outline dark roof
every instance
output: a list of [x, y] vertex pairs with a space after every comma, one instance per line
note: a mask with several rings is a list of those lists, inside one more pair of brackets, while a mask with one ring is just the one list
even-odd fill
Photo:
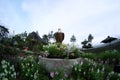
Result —
[[35, 32], [33, 32], [28, 35], [29, 38], [38, 40], [40, 43], [47, 44], [46, 41], [45, 41]]
[[117, 40], [117, 38], [112, 37], [108, 36], [108, 37], [101, 41], [101, 43], [109, 43], [115, 40]]

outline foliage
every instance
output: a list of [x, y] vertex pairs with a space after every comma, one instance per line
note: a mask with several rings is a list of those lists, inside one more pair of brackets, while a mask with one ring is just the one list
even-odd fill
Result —
[[16, 48], [11, 47], [9, 46], [5, 46], [1, 44], [0, 45], [0, 55], [6, 55], [4, 54], [11, 55], [16, 55], [18, 51], [19, 52], [20, 51]]
[[82, 42], [80, 43], [83, 45], [82, 48], [92, 48], [92, 44], [91, 43], [94, 38], [90, 33], [87, 40], [86, 39]]
[[98, 59], [99, 58], [102, 60], [109, 60], [107, 59], [111, 60], [114, 59], [119, 60], [120, 58], [120, 53], [118, 51], [114, 50], [108, 50], [110, 51], [106, 51], [100, 54], [99, 55]]
[[0, 25], [0, 40], [3, 40], [1, 39], [6, 38], [9, 32], [7, 28], [4, 26]]
[[49, 54], [48, 58], [49, 57], [53, 57], [60, 58], [75, 58], [79, 57], [81, 52], [80, 52], [79, 48], [75, 47], [77, 46], [72, 46], [58, 43], [54, 43], [56, 44], [51, 44], [43, 46], [43, 50], [44, 52], [48, 52]]
[[88, 58], [88, 62], [82, 62], [73, 66], [72, 75], [73, 76], [75, 80], [82, 78], [84, 80], [119, 80], [120, 78], [120, 74], [118, 73], [113, 72], [112, 68], [99, 64], [95, 63], [93, 60], [89, 60]]
[[81, 54], [81, 57], [86, 58], [92, 59], [99, 62], [105, 64], [103, 63], [109, 64], [113, 64], [113, 65], [117, 63], [118, 65], [117, 61], [118, 63], [120, 60], [120, 53], [118, 51], [114, 50], [108, 50], [110, 51], [106, 51], [99, 54], [89, 53]]
[[112, 71], [108, 74], [107, 79], [112, 80], [119, 80], [120, 78], [120, 72], [119, 74]]
[[98, 55], [100, 54], [95, 55], [97, 54], [89, 53], [83, 53], [85, 54], [81, 54], [79, 55], [83, 58], [86, 58], [96, 60], [97, 56]]
[[53, 79], [51, 80], [65, 80], [68, 76], [66, 73], [65, 74], [63, 69], [58, 69], [53, 71], [52, 71], [49, 73], [51, 78]]
[[54, 37], [53, 31], [50, 31], [50, 33], [48, 33], [47, 37], [48, 35], [48, 42], [52, 43], [50, 41], [50, 40], [55, 38]]
[[90, 33], [88, 37], [88, 42], [92, 42], [92, 41], [94, 38]]
[[13, 65], [9, 62], [5, 60], [2, 60], [0, 66], [1, 64], [0, 69], [0, 80], [15, 80], [16, 78], [16, 74], [14, 65]]
[[28, 51], [24, 50], [22, 52], [26, 54], [34, 54], [34, 52], [27, 50]]
[[70, 41], [74, 43], [75, 41], [76, 43], [76, 38], [73, 34], [72, 37], [71, 36]]
[[31, 56], [29, 56], [25, 58], [19, 58], [21, 59], [20, 63], [21, 73], [22, 77], [26, 80], [40, 80], [38, 79], [44, 80], [48, 80], [48, 77], [46, 75], [46, 71], [42, 65], [40, 64], [38, 63], [40, 62], [37, 62], [35, 57]]
[[35, 52], [40, 52], [42, 50], [43, 44], [44, 44], [48, 43], [44, 41], [46, 40], [41, 39], [39, 35], [35, 32], [31, 32], [33, 33], [30, 33], [27, 37], [25, 41], [26, 46], [30, 49], [28, 50], [31, 50]]
[[42, 52], [42, 49], [43, 45], [41, 44], [37, 45], [34, 45], [32, 51], [40, 53], [41, 50]]
[[0, 46], [0, 55], [4, 53], [4, 47], [1, 43]]
[[75, 46], [67, 46], [67, 50], [68, 56], [69, 57], [73, 58], [71, 57], [75, 58], [80, 57], [81, 52], [80, 52], [79, 48], [78, 48]]
[[48, 51], [50, 56], [53, 57], [58, 57], [56, 56], [60, 57], [64, 57], [62, 56], [66, 55], [65, 52], [67, 48], [67, 46], [63, 44], [55, 43], [57, 44], [51, 44], [43, 46], [43, 50], [46, 51]]
[[44, 37], [42, 38], [47, 44], [49, 42], [49, 38], [48, 35], [45, 34], [41, 37]]
[[14, 36], [13, 36], [12, 40], [13, 38], [13, 44], [14, 46], [19, 48], [22, 49], [23, 49], [24, 45], [25, 47], [25, 42], [21, 35], [22, 34], [18, 34]]

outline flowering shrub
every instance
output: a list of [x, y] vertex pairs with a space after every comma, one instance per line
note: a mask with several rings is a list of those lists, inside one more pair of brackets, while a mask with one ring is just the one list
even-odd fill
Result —
[[50, 76], [52, 79], [53, 80], [65, 80], [68, 76], [66, 73], [65, 74], [63, 69], [57, 69], [55, 70], [50, 72]]
[[107, 77], [108, 80], [120, 80], [120, 73], [116, 73], [112, 71], [110, 72], [109, 73]]
[[[102, 53], [98, 54], [90, 53], [81, 54], [81, 57], [86, 58], [92, 59], [98, 62], [105, 64], [113, 64], [113, 65], [117, 62], [120, 62], [120, 55], [118, 51], [114, 50], [109, 50], [111, 51], [106, 51]], [[118, 64], [119, 63], [117, 63], [117, 64]]]
[[46, 71], [43, 67], [43, 66], [39, 64], [40, 63], [34, 60], [36, 60], [33, 56], [29, 56], [26, 58], [19, 58], [22, 60], [20, 61], [21, 73], [22, 77], [26, 80], [40, 80], [38, 79], [48, 80], [47, 76], [45, 75]]
[[13, 65], [9, 62], [5, 60], [3, 60], [1, 61], [0, 72], [0, 80], [15, 80], [16, 78], [16, 74], [15, 70], [14, 65]]
[[112, 70], [110, 67], [104, 66], [96, 63], [92, 60], [88, 59], [87, 58], [88, 62], [82, 62], [73, 66], [73, 70], [72, 71], [73, 78], [75, 78], [77, 80], [77, 79], [90, 80], [119, 80], [120, 78], [120, 74], [116, 73], [113, 71]]
[[62, 58], [65, 54], [66, 56], [65, 51], [67, 50], [67, 46], [63, 44], [55, 43], [57, 44], [51, 44], [43, 46], [43, 50], [46, 51], [50, 52], [49, 53], [49, 56], [52, 57], [57, 57], [58, 55], [58, 57], [62, 56]]
[[53, 44], [51, 44], [43, 46], [43, 49], [46, 53], [46, 51], [49, 53], [48, 57], [57, 57], [60, 58], [58, 57], [65, 58], [73, 58], [71, 57], [75, 58], [80, 56], [80, 51], [77, 47], [63, 44], [57, 43]]

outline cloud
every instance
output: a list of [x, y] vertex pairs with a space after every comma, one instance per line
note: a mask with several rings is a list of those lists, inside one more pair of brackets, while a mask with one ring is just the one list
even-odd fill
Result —
[[[34, 30], [38, 30], [41, 34], [48, 32], [50, 30], [56, 30], [56, 28], [61, 27], [62, 29], [66, 34], [66, 38], [67, 38], [66, 42], [69, 42], [69, 38], [70, 38], [72, 34], [75, 34], [77, 37], [80, 44], [80, 40], [79, 39], [83, 40], [89, 33], [91, 33], [97, 37], [98, 37], [97, 35], [100, 35], [99, 38], [100, 37], [102, 37], [104, 35], [111, 34], [108, 32], [112, 32], [113, 28], [114, 29], [113, 25], [115, 24], [115, 21], [112, 21], [116, 19], [117, 18], [113, 18], [108, 14], [113, 14], [112, 12], [119, 7], [118, 3], [109, 1], [109, 0], [106, 1], [102, 0], [62, 0], [58, 2], [48, 2], [48, 0], [35, 0], [37, 1], [24, 2], [23, 5], [23, 9], [28, 12], [28, 13], [31, 18], [31, 20], [32, 24], [36, 27], [33, 27]], [[50, 4], [54, 5], [52, 6], [52, 8]], [[116, 20], [119, 21], [119, 20], [120, 19]], [[116, 24], [118, 24], [117, 22]], [[108, 15], [110, 16], [107, 16]], [[100, 34], [103, 34], [101, 35]]]
[[[41, 37], [43, 34], [47, 34], [49, 31], [54, 30], [52, 31], [57, 31], [58, 28], [61, 28], [64, 33], [65, 31], [65, 41], [63, 42], [67, 43], [70, 41], [70, 37], [74, 34], [76, 36], [78, 44], [79, 43], [84, 40], [89, 34], [89, 33], [93, 34], [94, 38], [94, 42], [97, 42], [104, 37], [108, 35], [110, 35], [114, 36], [118, 34], [120, 34], [119, 29], [120, 23], [119, 25], [120, 17], [120, 1], [116, 0], [112, 1], [114, 0], [51, 0], [53, 1], [47, 0], [22, 0], [20, 5], [18, 6], [22, 8], [21, 12], [28, 16], [26, 17], [24, 16], [19, 13], [16, 9], [19, 9], [16, 7], [17, 8], [12, 7], [12, 9], [9, 8], [9, 6], [12, 6], [10, 2], [7, 3], [9, 4], [6, 8], [10, 15], [13, 14], [11, 18], [13, 17], [13, 25], [15, 25], [14, 21], [15, 23], [16, 21], [16, 25], [17, 26], [23, 23], [25, 24], [21, 25], [22, 26], [30, 26], [27, 28], [27, 27], [22, 30], [27, 29], [31, 28], [31, 31], [36, 31], [37, 29]], [[10, 25], [10, 19], [7, 18]], [[10, 16], [6, 16], [7, 14], [5, 14], [6, 18]], [[27, 20], [24, 19], [27, 18]], [[19, 23], [17, 23], [17, 22], [21, 22]], [[24, 23], [26, 22], [27, 22], [26, 24]], [[116, 33], [114, 32], [115, 30], [116, 32]], [[0, 12], [2, 9], [1, 7], [1, 9]], [[26, 21], [24, 22], [22, 21]], [[3, 5], [2, 6], [3, 8]]]
[[0, 18], [1, 24], [7, 27], [11, 33], [12, 33], [14, 29], [15, 33], [21, 33], [25, 31], [26, 30], [27, 30], [29, 31], [30, 27], [29, 29], [29, 25], [26, 20], [28, 20], [24, 18], [26, 17], [22, 14], [21, 8], [20, 10], [21, 4], [21, 2], [5, 0], [0, 0]]

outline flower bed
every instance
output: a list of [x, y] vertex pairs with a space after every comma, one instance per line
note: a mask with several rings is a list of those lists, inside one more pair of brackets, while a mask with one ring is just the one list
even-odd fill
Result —
[[72, 46], [58, 43], [54, 43], [56, 44], [51, 44], [43, 46], [43, 51], [47, 58], [63, 58], [61, 59], [65, 58], [74, 59], [75, 58], [79, 58], [81, 53], [83, 53], [79, 50], [80, 49], [75, 46]]
[[[34, 56], [29, 56], [27, 57], [20, 57], [19, 60], [19, 66], [18, 66], [20, 70], [16, 71], [17, 70], [15, 66], [14, 68], [14, 64], [8, 61], [2, 60], [0, 66], [0, 79], [3, 80], [5, 79], [6, 80], [38, 80], [119, 80], [120, 78], [120, 73], [117, 73], [113, 71], [113, 69], [108, 66], [103, 65], [99, 64], [94, 61], [90, 59], [83, 59], [79, 58], [75, 59], [56, 59], [42, 58], [38, 58]], [[16, 78], [17, 76], [17, 79]], [[22, 79], [19, 79], [20, 78]]]

